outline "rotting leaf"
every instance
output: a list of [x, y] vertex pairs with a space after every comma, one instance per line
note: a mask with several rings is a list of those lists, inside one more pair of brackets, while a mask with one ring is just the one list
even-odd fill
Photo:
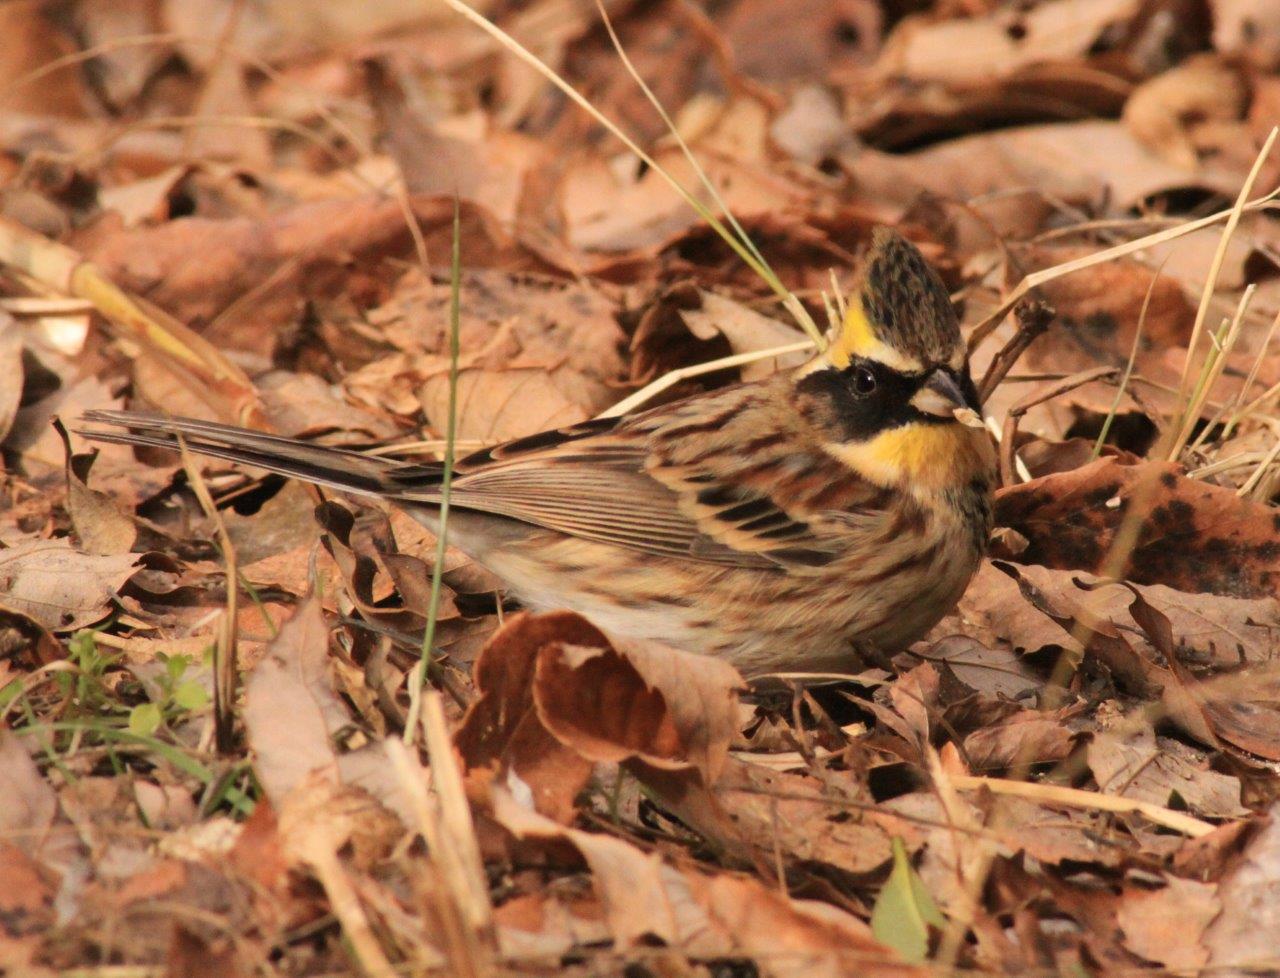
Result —
[[1128, 466], [1115, 459], [1105, 458], [1083, 468], [1003, 489], [997, 496], [996, 523], [1018, 530], [1030, 543], [1017, 562], [1098, 573], [1122, 524], [1141, 506], [1140, 526], [1135, 547], [1126, 565], [1128, 578], [1138, 584], [1163, 584], [1189, 593], [1206, 592], [1238, 598], [1280, 597], [1280, 516], [1273, 509], [1238, 498], [1234, 491], [1187, 478], [1177, 465], [1149, 462]]

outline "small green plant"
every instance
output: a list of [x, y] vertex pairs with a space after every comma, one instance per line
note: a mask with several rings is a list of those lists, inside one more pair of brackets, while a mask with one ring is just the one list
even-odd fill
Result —
[[196, 679], [184, 678], [191, 663], [191, 657], [184, 655], [167, 656], [161, 652], [157, 658], [166, 668], [155, 678], [161, 696], [134, 706], [129, 711], [128, 728], [131, 732], [142, 735], [152, 735], [163, 725], [174, 722], [187, 714], [201, 709], [209, 703], [209, 693]]
[[53, 680], [57, 691], [67, 702], [64, 719], [93, 719], [108, 716], [118, 711], [118, 701], [112, 691], [111, 673], [119, 667], [120, 654], [108, 648], [100, 647], [96, 640], [97, 633], [92, 630], [83, 630], [74, 634], [68, 642], [68, 661], [75, 669], [57, 673]]

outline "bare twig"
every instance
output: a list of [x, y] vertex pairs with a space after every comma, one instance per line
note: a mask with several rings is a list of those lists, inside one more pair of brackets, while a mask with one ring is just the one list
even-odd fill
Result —
[[1044, 333], [1051, 324], [1056, 314], [1052, 307], [1037, 299], [1029, 299], [1019, 304], [1015, 310], [1017, 325], [1016, 333], [994, 357], [978, 388], [978, 401], [984, 403], [1034, 340]]
[[1121, 371], [1118, 367], [1104, 366], [1085, 371], [1067, 377], [1048, 388], [1034, 391], [1014, 404], [1007, 413], [1000, 441], [999, 466], [1001, 484], [1007, 486], [1016, 484], [1014, 461], [1014, 450], [1018, 421], [1033, 407], [1093, 382], [1116, 378]]

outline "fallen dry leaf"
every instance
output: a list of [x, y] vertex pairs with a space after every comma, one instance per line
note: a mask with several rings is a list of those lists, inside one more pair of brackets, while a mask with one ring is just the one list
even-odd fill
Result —
[[1156, 890], [1130, 890], [1123, 895], [1117, 915], [1117, 922], [1124, 934], [1125, 945], [1139, 956], [1174, 970], [1195, 970], [1208, 964], [1209, 950], [1203, 943], [1204, 930], [1222, 909], [1215, 885], [1168, 876], [1164, 888]]
[[304, 602], [279, 631], [246, 683], [243, 715], [249, 743], [254, 754], [255, 770], [268, 798], [279, 808], [293, 789], [316, 777], [337, 780], [337, 758], [331, 739], [335, 730], [349, 722], [349, 715], [329, 682], [327, 661], [328, 631], [318, 601], [313, 597]]
[[578, 646], [563, 641], [540, 649], [532, 691], [540, 720], [560, 741], [591, 760], [616, 763], [634, 759], [645, 767], [677, 771], [693, 768], [707, 785], [717, 780], [738, 727], [737, 691], [744, 683], [735, 669], [725, 661], [673, 649], [653, 642], [616, 639], [608, 646]]
[[[993, 548], [959, 605], [925, 639], [843, 682], [750, 690], [724, 663], [616, 641], [574, 615], [524, 615], [497, 578], [454, 549], [445, 555], [425, 753], [405, 734], [437, 540], [409, 517], [214, 462], [201, 470], [239, 559], [240, 582], [228, 582], [216, 535], [176, 457], [105, 445], [89, 470], [49, 421], [124, 405], [206, 416], [244, 405], [280, 433], [435, 463], [447, 425], [454, 195], [461, 196], [460, 451], [593, 416], [673, 370], [801, 339], [774, 292], [679, 194], [533, 67], [446, 4], [317, 5], [306, 0], [25, 0], [0, 9], [0, 687], [0, 775], [14, 804], [0, 806], [0, 969], [250, 975], [267, 957], [281, 974], [736, 973], [782, 976], [1255, 972], [1272, 964], [1270, 851], [1280, 754], [1280, 533], [1274, 401], [1280, 380], [1280, 223], [1266, 207], [1186, 233], [1186, 222], [1229, 208], [1280, 113], [1280, 25], [1273, 0], [837, 0], [605, 3], [622, 46], [758, 252], [818, 321], [852, 289], [876, 224], [896, 225], [937, 269], [967, 330], [998, 310], [1024, 277], [1160, 231], [1168, 240], [1040, 285], [1057, 316], [985, 402], [998, 430], [1014, 403], [1058, 389], [1066, 372], [1112, 373], [1029, 408], [1008, 446], [1032, 478], [1002, 491]], [[479, 0], [468, 5], [508, 30], [696, 194], [716, 204], [618, 53], [592, 0]], [[203, 659], [231, 583], [245, 585], [235, 619], [244, 684], [231, 744], [208, 744], [207, 711], [176, 691], [209, 675]], [[1192, 376], [1247, 292], [1250, 301], [1178, 467], [1151, 450], [1177, 411], [1184, 365]], [[906, 864], [945, 922], [910, 927], [917, 969], [874, 942]], [[660, 395], [670, 400], [784, 369], [805, 354], [685, 377]], [[980, 377], [1020, 324], [1013, 315], [977, 344], [970, 368]], [[1142, 320], [1135, 367], [1100, 454], [1092, 456]], [[1263, 159], [1249, 198], [1276, 188], [1280, 162]], [[1186, 347], [1219, 249], [1196, 352]], [[143, 319], [120, 307], [113, 282], [142, 298]], [[451, 855], [478, 853], [461, 889]], [[213, 397], [196, 379], [234, 378]]]
[[1280, 930], [1280, 907], [1274, 897], [1280, 881], [1280, 823], [1273, 808], [1270, 819], [1247, 845], [1240, 860], [1218, 885], [1217, 894], [1222, 910], [1204, 931], [1203, 942], [1208, 951], [1208, 966], [1216, 968], [1249, 969], [1259, 964], [1268, 967], [1274, 956], [1274, 945], [1269, 936]]
[[139, 556], [129, 553], [97, 555], [77, 550], [65, 538], [45, 540], [26, 540], [0, 551], [0, 593], [5, 607], [26, 615], [53, 632], [67, 632], [93, 624], [107, 615], [119, 590], [139, 566]]
[[624, 841], [562, 827], [522, 807], [504, 791], [493, 792], [494, 817], [510, 831], [524, 838], [568, 841], [590, 866], [614, 940], [626, 946], [651, 936], [699, 955], [762, 954], [771, 961], [769, 973], [784, 976], [845, 974], [845, 966], [857, 966], [860, 974], [914, 974], [873, 938], [865, 924], [830, 905], [790, 899], [751, 880], [709, 876], [665, 865], [658, 856], [645, 854]]
[[1238, 818], [1249, 813], [1241, 803], [1240, 779], [1213, 771], [1204, 753], [1158, 735], [1146, 724], [1125, 735], [1104, 731], [1096, 733], [1088, 745], [1086, 753], [1088, 763], [1101, 792], [1147, 801], [1165, 807], [1183, 807], [1203, 818]]

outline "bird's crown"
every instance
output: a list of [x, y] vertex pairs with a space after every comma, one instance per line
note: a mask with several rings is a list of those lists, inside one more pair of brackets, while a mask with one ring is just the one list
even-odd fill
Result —
[[879, 227], [873, 233], [872, 243], [843, 321], [835, 326], [826, 356], [835, 367], [842, 370], [858, 358], [867, 358], [907, 373], [917, 373], [939, 365], [959, 366], [964, 356], [964, 347], [956, 315], [943, 282], [916, 247], [891, 228]]

